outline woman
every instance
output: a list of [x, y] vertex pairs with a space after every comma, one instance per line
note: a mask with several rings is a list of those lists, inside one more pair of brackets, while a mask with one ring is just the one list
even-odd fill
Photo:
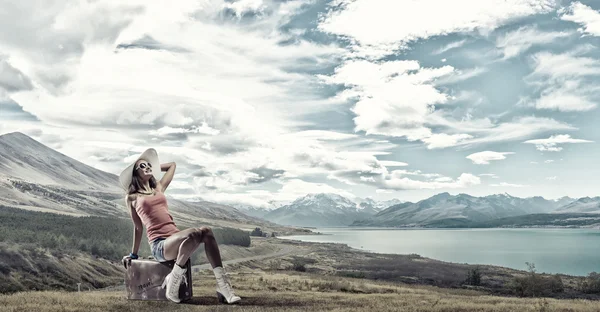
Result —
[[[120, 184], [127, 192], [125, 200], [127, 209], [130, 213], [134, 226], [132, 253], [122, 259], [125, 266], [133, 259], [138, 259], [137, 253], [139, 249], [143, 226], [146, 228], [147, 236], [154, 258], [160, 262], [176, 260], [175, 264], [172, 270], [166, 277], [161, 287], [166, 287], [166, 296], [169, 300], [179, 303], [178, 291], [186, 270], [184, 266], [191, 255], [201, 243], [205, 243], [205, 251], [216, 278], [217, 284], [216, 291], [220, 302], [231, 303], [239, 302], [241, 298], [235, 295], [223, 267], [218, 246], [211, 229], [207, 227], [193, 228], [180, 231], [177, 227], [168, 211], [167, 201], [164, 194], [174, 175], [176, 166], [173, 162], [160, 165], [156, 150], [150, 148], [140, 155], [137, 160], [125, 169], [120, 176]], [[158, 168], [165, 173], [159, 182], [153, 170]]]

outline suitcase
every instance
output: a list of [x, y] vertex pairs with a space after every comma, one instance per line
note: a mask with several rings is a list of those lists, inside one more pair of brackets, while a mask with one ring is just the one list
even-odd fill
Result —
[[[125, 275], [125, 287], [127, 299], [136, 300], [168, 300], [166, 297], [166, 288], [161, 288], [163, 282], [165, 278], [171, 271], [175, 264], [175, 260], [164, 262], [159, 262], [154, 260], [132, 259], [130, 265], [127, 269]], [[184, 266], [188, 269], [185, 274], [186, 279], [181, 283], [179, 291], [179, 298], [183, 301], [191, 299], [192, 295], [192, 284], [191, 263], [189, 259]]]

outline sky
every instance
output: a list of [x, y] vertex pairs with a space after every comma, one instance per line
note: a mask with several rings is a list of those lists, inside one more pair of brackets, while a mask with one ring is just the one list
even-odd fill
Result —
[[442, 192], [480, 196], [502, 193], [520, 197], [541, 196], [546, 198], [598, 196], [600, 142], [600, 1], [520, 0], [343, 0], [321, 1], [304, 0], [174, 1], [0, 1], [0, 134], [19, 131], [62, 153], [94, 167], [117, 175], [145, 149], [152, 147], [158, 151], [161, 162], [177, 162], [176, 175], [167, 192], [180, 199], [269, 207], [312, 193], [334, 193], [351, 198], [417, 201]]

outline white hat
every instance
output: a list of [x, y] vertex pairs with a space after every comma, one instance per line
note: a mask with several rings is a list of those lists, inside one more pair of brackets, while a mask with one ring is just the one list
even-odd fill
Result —
[[137, 161], [143, 159], [149, 162], [152, 166], [152, 173], [154, 177], [158, 180], [159, 178], [158, 174], [161, 170], [158, 156], [156, 150], [152, 148], [149, 148], [140, 155], [135, 161], [122, 171], [120, 175], [119, 182], [120, 180], [121, 187], [127, 191], [132, 181], [133, 170]]

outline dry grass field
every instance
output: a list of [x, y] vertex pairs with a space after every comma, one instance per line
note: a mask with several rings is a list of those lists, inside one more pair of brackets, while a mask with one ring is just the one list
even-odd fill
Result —
[[290, 271], [268, 272], [247, 269], [230, 275], [236, 292], [243, 298], [240, 304], [228, 306], [218, 303], [214, 290], [214, 277], [211, 271], [206, 270], [193, 274], [194, 296], [188, 302], [177, 304], [166, 301], [147, 301], [127, 300], [123, 291], [88, 291], [76, 292], [54, 291], [24, 292], [7, 295], [0, 295], [0, 310], [9, 312], [108, 311], [134, 312], [143, 311], [333, 311], [465, 311], [570, 311], [600, 311], [599, 301], [538, 298], [516, 298], [492, 296], [477, 291], [460, 289], [448, 289], [429, 286], [411, 285], [341, 277], [336, 277]]

